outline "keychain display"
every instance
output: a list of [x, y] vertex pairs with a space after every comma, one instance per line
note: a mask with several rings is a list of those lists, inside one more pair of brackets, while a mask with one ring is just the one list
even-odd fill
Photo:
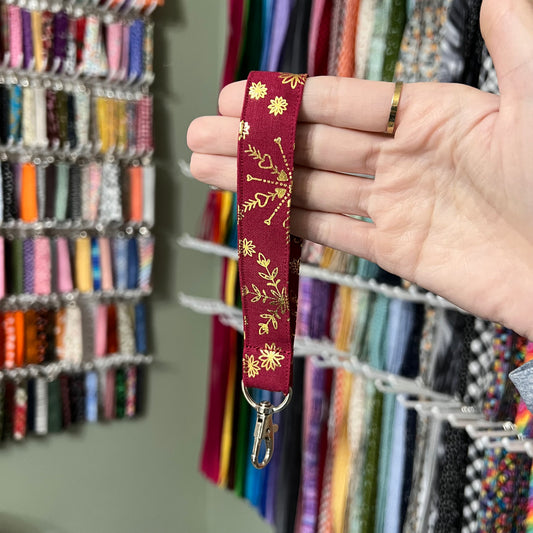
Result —
[[54, 10], [51, 5], [49, 10], [30, 10], [21, 2], [0, 5], [0, 16], [5, 22], [0, 30], [0, 63], [6, 68], [33, 73], [49, 73], [75, 78], [81, 77], [88, 78], [104, 79], [110, 82], [147, 83], [153, 81], [153, 23], [147, 19], [131, 17], [127, 14], [127, 10], [102, 17], [96, 13], [83, 14], [78, 11]]
[[21, 441], [32, 435], [56, 433], [82, 423], [135, 417], [144, 411], [146, 366], [150, 363], [147, 316], [144, 299], [151, 291], [154, 239], [150, 231], [155, 219], [155, 168], [151, 161], [153, 150], [153, 99], [148, 89], [153, 79], [153, 49], [154, 27], [149, 15], [162, 0], [87, 0], [43, 1], [33, 4], [22, 0], [0, 1], [0, 442]]
[[[71, 305], [54, 309], [41, 308], [0, 312], [0, 440], [22, 440], [30, 433], [40, 435], [61, 430], [84, 421], [95, 422], [101, 419], [132, 417], [142, 412], [145, 371], [139, 364], [148, 361], [146, 350], [146, 313], [144, 303], [116, 303], [82, 307]], [[91, 331], [91, 339], [84, 336], [85, 331]]]
[[26, 87], [16, 84], [0, 83], [0, 145], [12, 150], [68, 150], [75, 153], [88, 154], [115, 154], [119, 156], [140, 157], [150, 154], [153, 150], [152, 125], [152, 97], [148, 95], [108, 91], [97, 89], [92, 94], [82, 85], [66, 90], [46, 89], [35, 82]]
[[51, 378], [40, 376], [3, 380], [0, 386], [0, 444], [11, 440], [22, 441], [30, 435], [43, 436], [49, 433], [56, 433], [86, 422], [94, 423], [100, 420], [131, 418], [142, 414], [146, 375], [144, 366], [128, 365], [122, 367], [97, 369], [85, 372], [63, 372]]
[[83, 232], [76, 238], [42, 236], [25, 238], [10, 238], [0, 237], [0, 261], [3, 265], [4, 276], [0, 280], [0, 297], [24, 294], [45, 295], [53, 293], [69, 293], [76, 290], [82, 293], [111, 293], [131, 291], [138, 289], [144, 293], [150, 293], [154, 245], [153, 237], [146, 233], [133, 238], [119, 232], [115, 237], [97, 236], [90, 236]]
[[0, 162], [0, 223], [7, 227], [20, 226], [46, 221], [48, 227], [62, 227], [77, 226], [90, 227], [109, 223], [153, 226], [154, 220], [155, 169], [152, 165], [142, 166], [137, 164], [129, 166], [121, 166], [116, 163], [103, 163], [95, 161], [85, 163], [60, 161], [48, 164], [16, 163], [7, 160]]
[[0, 371], [45, 363], [65, 362], [79, 366], [82, 362], [109, 357], [118, 354], [132, 356], [139, 354], [146, 355], [146, 312], [144, 302], [134, 303], [118, 300], [110, 303], [100, 303], [79, 306], [74, 304], [52, 308], [38, 307], [24, 310], [18, 309], [0, 312]]

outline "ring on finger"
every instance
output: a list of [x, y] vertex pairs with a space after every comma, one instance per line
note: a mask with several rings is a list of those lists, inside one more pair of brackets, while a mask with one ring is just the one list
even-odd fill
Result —
[[400, 98], [403, 86], [403, 82], [400, 81], [395, 83], [394, 91], [392, 97], [390, 111], [386, 129], [385, 133], [390, 135], [394, 135], [396, 124], [396, 117], [400, 100]]

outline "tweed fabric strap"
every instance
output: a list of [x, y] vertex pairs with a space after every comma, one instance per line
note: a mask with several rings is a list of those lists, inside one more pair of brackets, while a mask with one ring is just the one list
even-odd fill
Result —
[[239, 266], [245, 337], [243, 356], [243, 382], [245, 386], [289, 393], [292, 376], [292, 358], [297, 299], [297, 281], [300, 252], [299, 240], [290, 235], [290, 208], [292, 188], [293, 156], [297, 117], [306, 76], [265, 72], [251, 72], [248, 79], [239, 132], [238, 161], [238, 206]]

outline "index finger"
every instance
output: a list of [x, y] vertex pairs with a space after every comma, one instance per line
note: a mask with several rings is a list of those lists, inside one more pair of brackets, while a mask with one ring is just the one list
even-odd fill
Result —
[[[392, 97], [394, 90], [394, 83], [363, 80], [359, 79], [328, 76], [310, 77], [306, 83], [298, 119], [302, 122], [320, 123], [338, 127], [353, 129], [371, 132], [385, 132], [390, 111]], [[240, 117], [246, 84], [245, 80], [227, 85], [221, 92], [219, 98], [219, 111], [222, 115]], [[402, 93], [399, 112], [407, 97], [408, 87], [404, 86]], [[266, 98], [272, 97], [277, 96], [267, 94]]]

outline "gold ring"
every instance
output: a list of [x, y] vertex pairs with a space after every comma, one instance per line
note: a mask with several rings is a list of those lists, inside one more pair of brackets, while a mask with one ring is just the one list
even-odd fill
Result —
[[403, 82], [400, 81], [395, 83], [394, 91], [391, 103], [390, 112], [385, 133], [393, 136], [395, 129], [395, 123], [401, 94], [403, 86]]

